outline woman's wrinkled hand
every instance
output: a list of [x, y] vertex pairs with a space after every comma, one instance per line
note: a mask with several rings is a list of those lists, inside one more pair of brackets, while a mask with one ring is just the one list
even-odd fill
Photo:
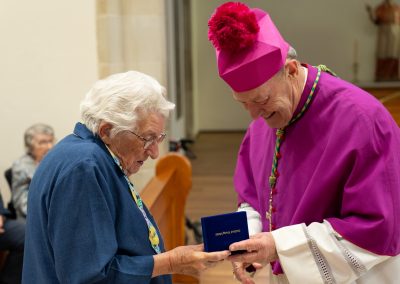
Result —
[[154, 256], [154, 264], [153, 277], [162, 274], [183, 274], [193, 276], [198, 278], [201, 272], [216, 265], [220, 261], [224, 260], [230, 255], [230, 251], [209, 252], [204, 252], [204, 244], [196, 245], [181, 246], [161, 254]]
[[200, 273], [206, 269], [214, 266], [220, 261], [226, 259], [230, 255], [230, 251], [212, 252], [208, 253], [204, 251], [204, 247], [201, 243], [200, 245], [182, 246], [169, 251], [170, 255], [169, 257], [170, 259], [172, 273], [186, 274], [193, 276], [198, 277]]

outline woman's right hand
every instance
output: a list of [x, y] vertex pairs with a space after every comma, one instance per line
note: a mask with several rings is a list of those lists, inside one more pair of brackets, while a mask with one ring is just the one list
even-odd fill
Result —
[[200, 273], [206, 269], [215, 266], [220, 261], [226, 259], [230, 255], [230, 251], [209, 252], [211, 253], [204, 252], [204, 248], [203, 244], [197, 245], [181, 246], [166, 252], [154, 256], [154, 262], [153, 277], [163, 274], [182, 274], [199, 277]]

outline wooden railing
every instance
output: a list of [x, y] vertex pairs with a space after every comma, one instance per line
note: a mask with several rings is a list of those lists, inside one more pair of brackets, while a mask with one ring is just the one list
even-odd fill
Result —
[[[170, 153], [159, 159], [156, 165], [156, 172], [154, 176], [141, 192], [141, 196], [144, 202], [147, 206], [155, 219], [163, 237], [164, 243], [167, 250], [169, 250], [185, 244], [185, 208], [186, 200], [192, 185], [192, 171], [190, 161], [185, 157], [176, 153]], [[184, 275], [173, 275], [173, 283], [199, 283], [197, 279]]]

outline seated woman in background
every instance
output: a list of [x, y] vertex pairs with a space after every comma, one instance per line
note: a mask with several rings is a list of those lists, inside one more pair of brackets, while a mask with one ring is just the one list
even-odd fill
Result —
[[7, 253], [0, 271], [0, 284], [17, 284], [21, 283], [24, 247], [25, 229], [25, 220], [23, 219], [15, 220], [11, 219], [11, 214], [4, 206], [0, 189], [0, 249], [4, 255], [6, 250]]
[[18, 217], [26, 217], [27, 209], [27, 204], [28, 188], [35, 171], [39, 163], [45, 155], [52, 147], [54, 143], [54, 131], [52, 127], [44, 124], [34, 124], [25, 131], [24, 136], [24, 141], [26, 149], [26, 153], [12, 164], [12, 201]]

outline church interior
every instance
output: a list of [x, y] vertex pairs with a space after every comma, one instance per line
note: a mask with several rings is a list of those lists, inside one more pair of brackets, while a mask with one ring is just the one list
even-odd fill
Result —
[[[2, 39], [0, 54], [2, 60], [0, 92], [1, 102], [0, 108], [1, 133], [0, 187], [4, 203], [8, 203], [11, 197], [11, 190], [3, 174], [24, 151], [23, 136], [25, 129], [34, 123], [46, 123], [54, 127], [56, 141], [71, 133], [74, 124], [79, 120], [79, 103], [94, 81], [115, 73], [133, 70], [144, 72], [156, 78], [167, 90], [168, 99], [175, 103], [176, 107], [168, 122], [167, 137], [161, 146], [161, 159], [172, 152], [183, 156], [185, 160], [148, 161], [132, 179], [152, 213], [160, 218], [160, 228], [170, 248], [179, 245], [198, 243], [200, 217], [236, 211], [237, 207], [233, 176], [239, 146], [251, 119], [243, 107], [232, 100], [231, 91], [218, 76], [214, 49], [207, 38], [207, 22], [214, 9], [226, 1], [166, 0], [151, 0], [29, 1], [21, 5], [20, 1], [2, 0], [0, 12], [0, 32]], [[324, 64], [334, 71], [338, 76], [375, 96], [387, 109], [400, 127], [400, 28], [397, 45], [398, 57], [394, 59], [396, 67], [387, 72], [388, 64], [377, 58], [380, 27], [369, 14], [368, 7], [377, 7], [382, 0], [296, 1], [275, 1], [243, 0], [247, 5], [267, 10], [284, 37], [297, 50], [299, 61], [314, 65]], [[232, 269], [227, 261], [203, 273], [199, 279], [176, 276], [173, 283], [238, 283], [232, 276]], [[256, 283], [265, 283], [269, 272], [263, 268], [254, 278]], [[169, 175], [184, 175], [182, 182], [175, 183], [164, 176]], [[175, 186], [185, 188], [180, 193]], [[174, 172], [167, 171], [174, 167]]]

